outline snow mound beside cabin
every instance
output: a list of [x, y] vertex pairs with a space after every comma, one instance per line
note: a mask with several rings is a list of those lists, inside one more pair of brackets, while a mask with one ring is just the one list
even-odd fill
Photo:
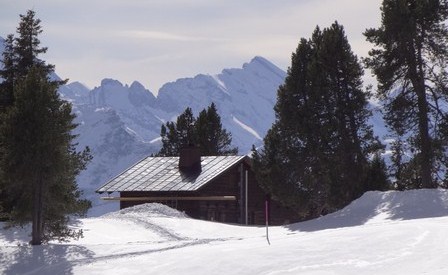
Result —
[[[142, 230], [159, 237], [150, 239], [155, 242], [168, 241], [177, 241], [181, 240], [185, 241], [198, 240], [204, 241], [217, 240], [221, 240], [231, 238], [239, 238], [243, 236], [251, 236], [254, 232], [254, 228], [209, 221], [194, 219], [184, 213], [163, 204], [157, 203], [146, 203], [106, 214], [100, 217], [84, 219], [84, 222], [95, 222], [104, 221], [108, 223], [108, 228], [118, 228], [123, 224], [130, 228]], [[116, 234], [112, 231], [105, 234], [106, 235]], [[260, 231], [260, 235], [264, 232], [262, 227]], [[120, 233], [120, 229], [114, 231]]]
[[163, 204], [157, 203], [147, 203], [130, 207], [114, 212], [103, 215], [102, 217], [109, 218], [119, 218], [123, 215], [131, 216], [154, 217], [161, 217], [180, 218], [184, 218], [188, 217], [186, 214], [175, 209], [169, 207]]

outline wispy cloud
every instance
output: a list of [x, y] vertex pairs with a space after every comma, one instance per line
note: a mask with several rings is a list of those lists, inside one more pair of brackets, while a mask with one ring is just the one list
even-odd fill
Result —
[[128, 30], [126, 31], [120, 31], [117, 35], [129, 38], [142, 39], [160, 40], [177, 41], [224, 41], [224, 39], [218, 38], [209, 37], [205, 37], [190, 35], [184, 35], [167, 32], [156, 31], [138, 30]]

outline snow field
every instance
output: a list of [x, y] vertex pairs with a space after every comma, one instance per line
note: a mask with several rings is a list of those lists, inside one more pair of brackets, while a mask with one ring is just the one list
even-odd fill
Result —
[[75, 222], [72, 226], [83, 229], [85, 237], [79, 240], [62, 243], [53, 242], [39, 247], [27, 246], [29, 228], [0, 230], [0, 273], [5, 274], [300, 274], [448, 274], [447, 258], [448, 252], [448, 190], [420, 190], [402, 192], [369, 192], [340, 211], [314, 220], [290, 225], [269, 228], [271, 246], [266, 241], [264, 227], [229, 225], [192, 219], [177, 211], [160, 204], [147, 204], [107, 214], [100, 217], [81, 219]]

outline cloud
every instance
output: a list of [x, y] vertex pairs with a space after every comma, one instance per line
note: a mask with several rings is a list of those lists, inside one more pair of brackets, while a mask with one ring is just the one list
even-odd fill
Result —
[[137, 30], [129, 30], [125, 31], [121, 31], [117, 33], [118, 36], [122, 36], [127, 38], [138, 39], [162, 40], [177, 41], [224, 41], [224, 39], [209, 37], [203, 37], [191, 35], [184, 35], [166, 32], [159, 31]]

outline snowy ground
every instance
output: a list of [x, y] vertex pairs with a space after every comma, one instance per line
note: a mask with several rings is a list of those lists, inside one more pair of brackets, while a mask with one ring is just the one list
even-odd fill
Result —
[[81, 219], [74, 226], [84, 229], [85, 238], [67, 243], [54, 243], [38, 247], [31, 247], [26, 244], [29, 239], [27, 230], [0, 230], [0, 274], [219, 274], [448, 274], [448, 190], [420, 190], [403, 192], [370, 192], [341, 211], [310, 221], [287, 226], [270, 228], [270, 245], [266, 242], [265, 228], [237, 226], [194, 220], [176, 211], [159, 204], [149, 204], [108, 214], [100, 217]]

